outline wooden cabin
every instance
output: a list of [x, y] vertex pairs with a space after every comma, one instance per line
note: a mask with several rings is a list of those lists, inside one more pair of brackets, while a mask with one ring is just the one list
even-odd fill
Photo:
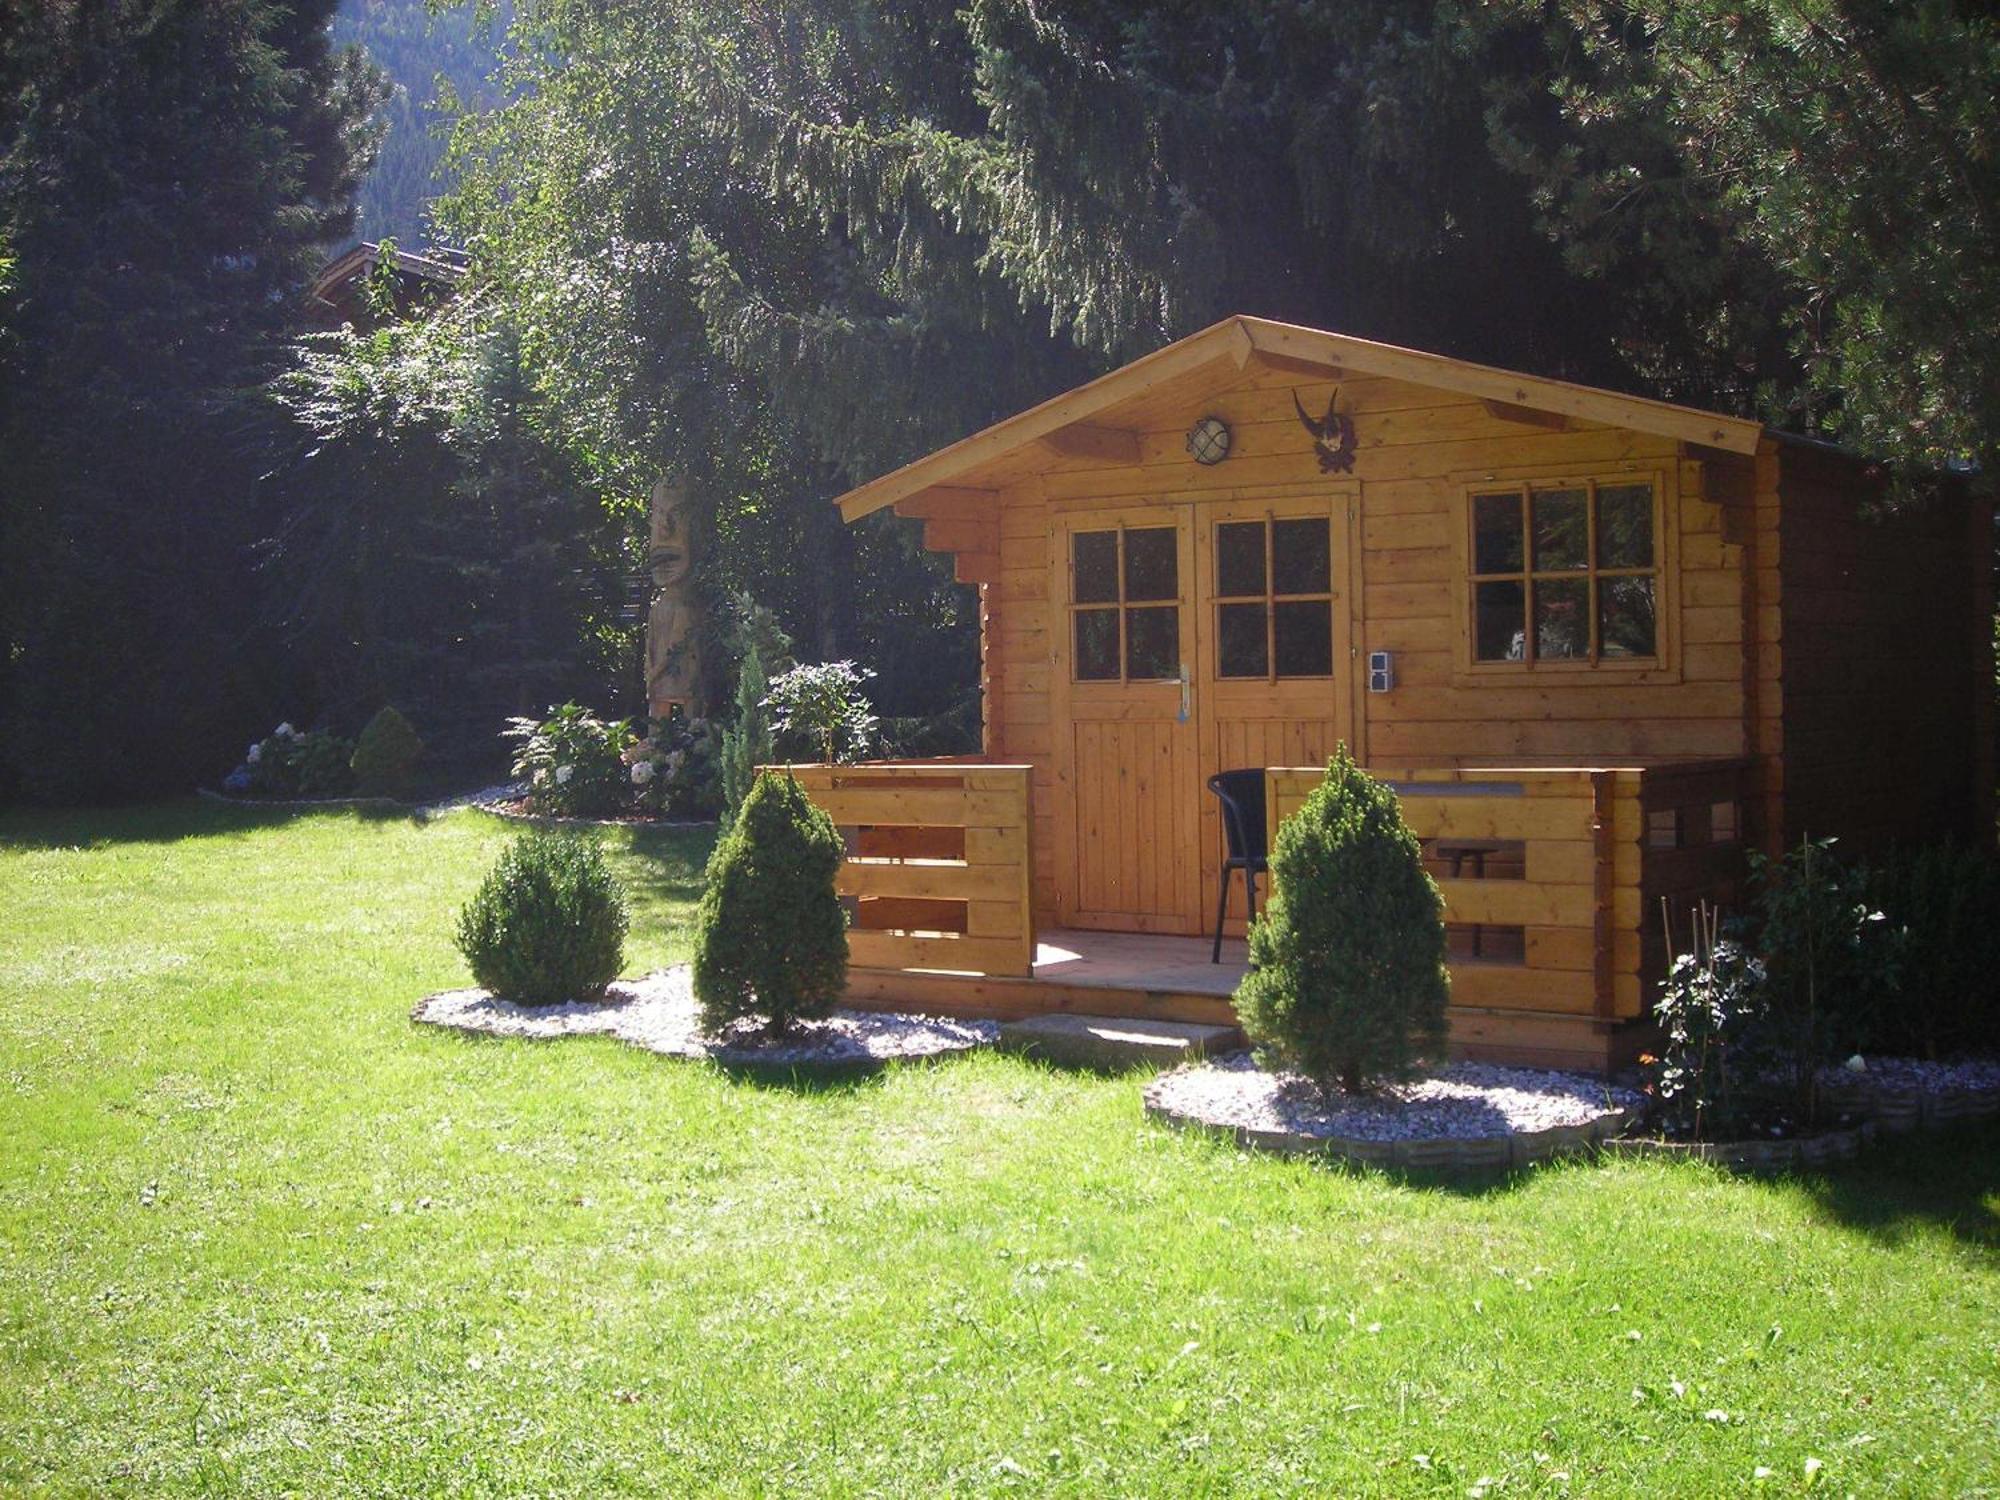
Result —
[[1643, 1044], [1652, 988], [1689, 903], [1736, 896], [1747, 850], [1832, 834], [1862, 845], [1992, 831], [1991, 509], [1965, 500], [1883, 520], [1867, 514], [1874, 481], [1858, 459], [1742, 420], [1252, 317], [1234, 317], [853, 490], [837, 501], [850, 522], [892, 506], [980, 592], [984, 753], [973, 761], [800, 768], [813, 796], [852, 832], [841, 886], [854, 908], [851, 991], [871, 1005], [1010, 1016], [1050, 1010], [1220, 1021], [1243, 969], [1241, 877], [1230, 895], [1226, 963], [1209, 962], [1224, 844], [1211, 774], [1261, 767], [1270, 827], [1296, 806], [1339, 741], [1397, 790], [1445, 896], [1451, 946], [1454, 1050], [1495, 1059], [1611, 1069]]
[[[306, 294], [306, 317], [316, 329], [335, 329], [347, 324], [364, 333], [374, 330], [388, 317], [404, 319], [421, 316], [450, 298], [465, 274], [465, 253], [440, 246], [421, 254], [364, 240], [328, 261], [315, 276]], [[389, 308], [377, 308], [370, 299], [369, 288], [381, 274], [386, 259], [393, 273]]]

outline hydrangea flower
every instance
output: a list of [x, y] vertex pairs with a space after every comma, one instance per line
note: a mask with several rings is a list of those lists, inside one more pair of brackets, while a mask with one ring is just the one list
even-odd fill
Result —
[[262, 754], [262, 743], [254, 743], [249, 746], [246, 758], [249, 765], [255, 765], [261, 762]]
[[574, 765], [562, 765], [555, 768], [555, 781], [558, 786], [566, 786], [574, 776], [575, 770]]
[[634, 785], [644, 786], [652, 780], [655, 773], [654, 763], [648, 760], [641, 760], [632, 764], [630, 770], [630, 778]]
[[288, 738], [297, 738], [297, 732], [289, 721], [280, 724], [274, 732], [277, 737]]

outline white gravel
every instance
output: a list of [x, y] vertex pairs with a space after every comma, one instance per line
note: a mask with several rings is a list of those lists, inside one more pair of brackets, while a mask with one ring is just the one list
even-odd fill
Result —
[[763, 1036], [760, 1021], [737, 1021], [718, 1038], [702, 1034], [688, 966], [683, 965], [633, 981], [616, 981], [604, 1001], [530, 1007], [499, 999], [482, 989], [451, 990], [424, 998], [412, 1014], [420, 1022], [486, 1034], [541, 1039], [590, 1034], [611, 1035], [652, 1052], [719, 1062], [840, 1067], [931, 1057], [990, 1045], [998, 1038], [997, 1024], [891, 1013], [838, 1010], [824, 1021], [802, 1023], [793, 1034], [776, 1042]]
[[1823, 1069], [1820, 1077], [1825, 1085], [1853, 1087], [1859, 1084], [1898, 1090], [1914, 1090], [1929, 1094], [2000, 1091], [2000, 1059], [1973, 1059], [1950, 1062], [1937, 1062], [1911, 1058], [1866, 1056], [1859, 1071], [1840, 1066]]
[[529, 785], [524, 781], [510, 781], [481, 788], [427, 804], [419, 810], [424, 814], [433, 815], [464, 807], [483, 807], [525, 796]]
[[1637, 1110], [1645, 1102], [1639, 1094], [1581, 1075], [1469, 1063], [1449, 1064], [1416, 1081], [1364, 1095], [1340, 1094], [1326, 1101], [1307, 1080], [1261, 1070], [1247, 1051], [1165, 1074], [1146, 1087], [1146, 1102], [1171, 1114], [1206, 1125], [1360, 1141], [1471, 1140], [1590, 1125], [1618, 1112]]

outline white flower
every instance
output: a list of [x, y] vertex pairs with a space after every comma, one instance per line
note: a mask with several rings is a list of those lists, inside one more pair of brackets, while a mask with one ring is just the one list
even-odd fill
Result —
[[290, 738], [297, 737], [297, 732], [289, 722], [284, 722], [279, 725], [274, 732], [277, 737]]
[[1852, 1073], [1864, 1073], [1868, 1070], [1865, 1060], [1861, 1054], [1857, 1053], [1848, 1058], [1844, 1065], [1845, 1070]]
[[253, 743], [248, 750], [246, 759], [248, 764], [255, 765], [261, 761], [262, 751], [261, 743]]
[[669, 777], [678, 775], [685, 760], [685, 752], [676, 751], [670, 753], [666, 758], [665, 768]]
[[634, 785], [644, 786], [651, 781], [655, 773], [655, 767], [652, 761], [646, 760], [641, 760], [634, 763], [630, 769], [630, 778]]
[[573, 765], [562, 765], [555, 768], [555, 783], [559, 786], [567, 785], [573, 777], [575, 769]]

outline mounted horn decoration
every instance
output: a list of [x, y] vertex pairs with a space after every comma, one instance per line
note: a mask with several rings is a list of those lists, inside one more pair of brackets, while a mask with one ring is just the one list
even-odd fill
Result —
[[1294, 402], [1300, 422], [1313, 437], [1314, 447], [1321, 473], [1351, 473], [1355, 463], [1357, 443], [1356, 431], [1351, 417], [1336, 410], [1339, 393], [1337, 386], [1329, 399], [1325, 418], [1316, 420], [1308, 414], [1294, 390]]

